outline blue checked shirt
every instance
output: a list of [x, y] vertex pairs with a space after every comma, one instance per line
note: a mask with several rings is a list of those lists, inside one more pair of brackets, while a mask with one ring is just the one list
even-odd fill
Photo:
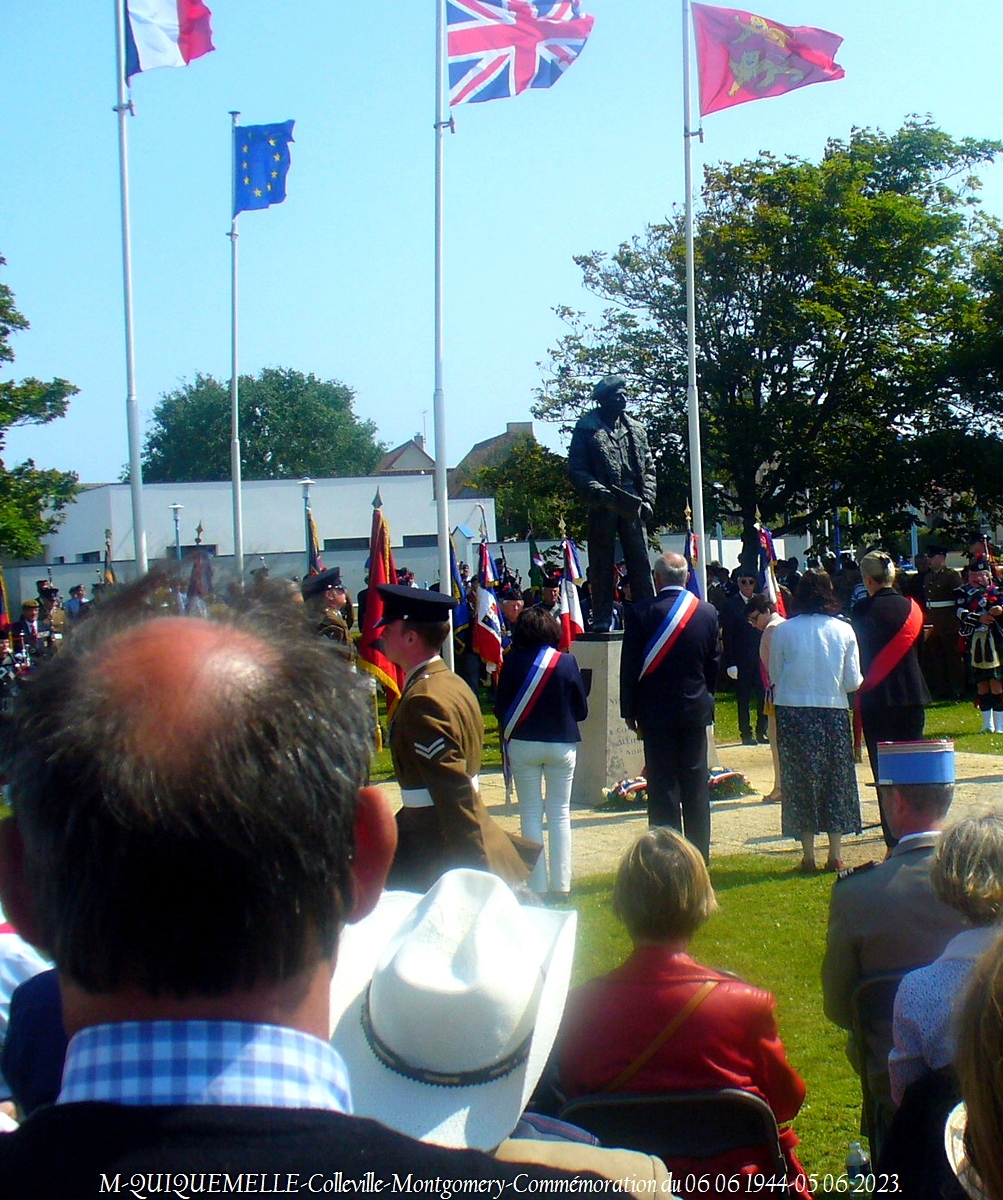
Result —
[[305, 1033], [285, 1027], [232, 1021], [164, 1021], [110, 1023], [86, 1028], [73, 1036], [67, 1050], [61, 1091], [56, 1103], [103, 1101], [129, 1105], [208, 1105], [315, 1109], [351, 1113], [351, 1095], [344, 1062], [329, 1044]]

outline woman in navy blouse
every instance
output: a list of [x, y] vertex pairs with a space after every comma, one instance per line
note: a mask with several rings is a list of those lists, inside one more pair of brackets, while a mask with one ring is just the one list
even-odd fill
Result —
[[513, 644], [499, 677], [495, 707], [501, 737], [518, 795], [522, 836], [543, 843], [544, 815], [548, 830], [549, 856], [542, 853], [528, 883], [535, 892], [555, 900], [568, 899], [571, 881], [570, 797], [576, 759], [576, 745], [581, 739], [577, 724], [588, 716], [585, 686], [573, 655], [559, 652], [560, 626], [547, 611], [534, 607], [521, 613], [513, 631]]

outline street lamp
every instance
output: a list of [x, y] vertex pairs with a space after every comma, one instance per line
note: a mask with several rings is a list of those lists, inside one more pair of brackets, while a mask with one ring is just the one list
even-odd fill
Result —
[[180, 527], [180, 513], [184, 507], [181, 503], [174, 503], [169, 506], [173, 515], [176, 559], [179, 563], [182, 558], [181, 550]]
[[307, 551], [308, 571], [309, 572], [313, 549], [311, 523], [310, 489], [314, 482], [310, 477], [304, 476], [300, 481], [302, 488], [302, 492], [304, 507], [305, 546]]

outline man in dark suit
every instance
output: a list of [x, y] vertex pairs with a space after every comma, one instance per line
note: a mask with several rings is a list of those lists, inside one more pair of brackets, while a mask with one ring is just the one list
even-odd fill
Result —
[[361, 1180], [371, 1168], [389, 1191], [394, 1173], [429, 1178], [513, 1181], [519, 1172], [554, 1179], [556, 1174], [418, 1142], [351, 1114], [350, 1083], [342, 1060], [330, 1045], [330, 988], [341, 926], [370, 912], [378, 899], [396, 844], [394, 819], [379, 791], [364, 786], [371, 761], [367, 692], [328, 640], [319, 638], [289, 602], [252, 601], [224, 622], [161, 615], [159, 595], [164, 579], [147, 579], [106, 602], [19, 698], [3, 752], [16, 815], [0, 823], [0, 891], [6, 913], [26, 938], [52, 955], [59, 971], [63, 1021], [70, 1038], [58, 1103], [41, 1108], [0, 1141], [0, 1194], [27, 1200], [164, 1189], [164, 1172], [186, 1171], [183, 1191], [268, 1191], [294, 1179], [293, 1192], [327, 1191], [336, 1178]]
[[625, 627], [621, 663], [621, 712], [628, 725], [642, 736], [645, 750], [649, 824], [668, 825], [681, 832], [708, 858], [710, 843], [709, 783], [706, 730], [715, 718], [713, 692], [718, 666], [717, 615], [713, 607], [685, 590], [688, 566], [682, 555], [670, 553], [659, 557], [654, 567], [656, 598], [625, 606]]
[[[737, 706], [740, 734], [744, 745], [753, 745], [767, 742], [767, 718], [764, 713], [765, 691], [759, 653], [762, 632], [748, 621], [747, 605], [756, 591], [757, 583], [756, 573], [743, 569], [738, 575], [738, 592], [727, 600], [720, 612], [724, 651], [724, 665], [730, 678], [736, 681]], [[756, 726], [754, 731], [751, 720], [751, 706], [754, 700], [756, 707]]]

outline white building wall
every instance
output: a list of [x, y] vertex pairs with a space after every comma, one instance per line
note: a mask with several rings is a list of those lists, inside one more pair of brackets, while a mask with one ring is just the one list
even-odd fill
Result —
[[[405, 537], [436, 534], [436, 518], [432, 476], [386, 476], [316, 480], [310, 490], [313, 515], [322, 545], [325, 538], [368, 538], [371, 528], [373, 499], [378, 487], [394, 545], [402, 546]], [[203, 528], [203, 542], [215, 545], [221, 557], [233, 554], [232, 495], [229, 483], [145, 484], [143, 492], [149, 559], [163, 558], [174, 545], [173, 503], [181, 504], [180, 527], [182, 545], [194, 544], [199, 523]], [[121, 562], [133, 560], [133, 532], [130, 493], [127, 484], [110, 484], [88, 489], [67, 509], [65, 521], [48, 541], [46, 559], [50, 563], [78, 563], [82, 554], [103, 551], [105, 530], [110, 528], [113, 560]], [[256, 481], [242, 485], [245, 555], [297, 552], [304, 546], [304, 509], [300, 481]], [[480, 505], [484, 506], [489, 538], [496, 535], [493, 498], [478, 501], [467, 499], [449, 501], [451, 527], [460, 524], [480, 529]]]

